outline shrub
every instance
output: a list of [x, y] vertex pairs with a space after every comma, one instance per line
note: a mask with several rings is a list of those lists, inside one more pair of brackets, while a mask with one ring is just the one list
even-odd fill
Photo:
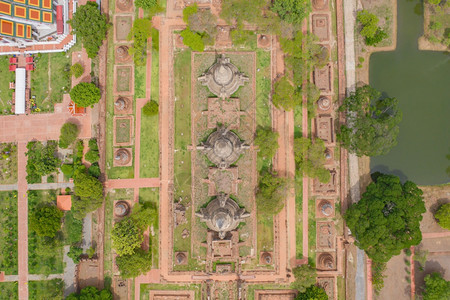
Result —
[[327, 294], [325, 290], [321, 287], [313, 285], [313, 286], [308, 287], [305, 291], [305, 292], [300, 293], [296, 296], [295, 300], [327, 300], [329, 299]]
[[55, 237], [57, 231], [59, 231], [61, 227], [61, 219], [63, 215], [63, 212], [59, 210], [56, 206], [41, 206], [31, 213], [29, 220], [30, 224], [30, 228], [34, 231], [40, 236], [50, 237], [51, 238]]
[[84, 73], [84, 69], [82, 65], [79, 63], [77, 63], [73, 65], [70, 67], [71, 74], [76, 78], [79, 78]]
[[450, 299], [450, 281], [446, 281], [441, 274], [437, 272], [432, 272], [434, 273], [426, 275], [424, 280], [425, 284], [424, 290], [422, 295], [424, 300], [442, 300], [446, 299], [446, 300]]
[[61, 127], [59, 141], [59, 147], [64, 148], [68, 148], [76, 139], [79, 133], [79, 130], [77, 125], [73, 123], [67, 122]]
[[271, 9], [279, 15], [281, 19], [289, 23], [300, 24], [307, 15], [310, 9], [309, 5], [309, 1], [305, 0], [273, 0]]
[[88, 286], [84, 288], [77, 294], [78, 293], [73, 293], [69, 295], [66, 299], [67, 300], [112, 300], [113, 296], [110, 290], [107, 289], [99, 290], [95, 287], [91, 286]]
[[94, 163], [90, 166], [88, 170], [88, 174], [94, 177], [99, 178], [101, 174], [101, 171], [99, 166], [97, 162], [95, 163]]
[[91, 150], [98, 150], [98, 146], [97, 141], [95, 138], [91, 138], [93, 139], [90, 139], [88, 145]]
[[362, 26], [360, 33], [365, 39], [365, 43], [368, 45], [375, 45], [383, 40], [387, 35], [378, 25], [379, 20], [377, 16], [371, 13], [370, 14], [367, 10], [363, 10], [358, 12], [357, 16], [357, 20]]
[[28, 157], [26, 171], [27, 169], [27, 179], [28, 183], [33, 183], [40, 182], [41, 176], [48, 175], [52, 173], [56, 172], [61, 163], [61, 161], [54, 155], [57, 151], [57, 143], [54, 141], [47, 141], [47, 145], [45, 146], [40, 142], [30, 142], [26, 145], [28, 150], [26, 154]]
[[384, 279], [386, 276], [385, 277], [384, 273], [386, 269], [386, 263], [382, 262], [373, 261], [372, 264], [372, 280], [374, 289], [377, 295], [379, 293], [384, 286]]
[[308, 265], [302, 265], [293, 269], [293, 274], [295, 278], [295, 281], [291, 284], [291, 288], [294, 289], [298, 290], [300, 292], [305, 292], [307, 288], [315, 284], [317, 275], [315, 269]]
[[97, 162], [99, 159], [99, 154], [98, 150], [94, 150], [90, 149], [85, 155], [85, 159], [90, 162], [93, 163]]
[[135, 0], [134, 3], [136, 7], [139, 7], [145, 9], [150, 9], [156, 6], [158, 6], [158, 0]]
[[192, 31], [188, 28], [185, 28], [180, 34], [183, 39], [183, 43], [190, 48], [195, 51], [202, 52], [204, 51], [205, 46], [201, 35], [197, 33]]
[[80, 257], [83, 253], [83, 249], [79, 247], [73, 246], [71, 246], [69, 251], [67, 254], [68, 257], [72, 259], [75, 264], [78, 264], [80, 260]]
[[441, 205], [435, 214], [435, 218], [438, 222], [438, 223], [442, 228], [450, 230], [450, 203], [445, 204]]
[[159, 106], [157, 102], [153, 100], [150, 100], [144, 105], [143, 110], [143, 114], [147, 116], [153, 116], [158, 114], [159, 110]]
[[97, 103], [100, 99], [101, 95], [100, 90], [94, 83], [81, 82], [71, 89], [70, 93], [70, 97], [78, 106], [83, 107], [87, 107], [92, 106]]

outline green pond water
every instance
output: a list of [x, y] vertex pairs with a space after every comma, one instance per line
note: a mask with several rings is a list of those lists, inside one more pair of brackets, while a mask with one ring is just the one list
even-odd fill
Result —
[[419, 36], [423, 35], [423, 17], [414, 12], [414, 8], [418, 3], [414, 1], [400, 0], [398, 4], [398, 26], [397, 47], [395, 51], [372, 54], [370, 61], [370, 85], [382, 92], [385, 96], [398, 98], [403, 115], [397, 145], [386, 155], [371, 158], [371, 170], [398, 175], [403, 180], [410, 180], [420, 185], [430, 185], [446, 183], [450, 181], [445, 169], [450, 165], [450, 161], [445, 156], [450, 153], [450, 55], [442, 52], [426, 51], [419, 51], [417, 45]]

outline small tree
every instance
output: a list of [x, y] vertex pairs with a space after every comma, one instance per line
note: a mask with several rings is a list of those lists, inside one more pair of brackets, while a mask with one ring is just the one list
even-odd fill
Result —
[[358, 21], [362, 26], [360, 33], [365, 39], [365, 43], [368, 45], [375, 45], [382, 41], [388, 35], [378, 26], [379, 20], [377, 16], [371, 13], [366, 10], [358, 11], [357, 18]]
[[281, 19], [289, 23], [300, 24], [303, 20], [308, 14], [310, 10], [310, 2], [306, 0], [273, 0], [271, 9], [279, 15]]
[[145, 9], [151, 9], [157, 6], [158, 6], [158, 0], [135, 0], [134, 3], [136, 7], [139, 7]]
[[197, 33], [192, 31], [188, 28], [185, 28], [180, 34], [180, 35], [183, 39], [184, 46], [185, 45], [189, 47], [193, 50], [199, 52], [203, 52], [205, 47], [203, 40], [201, 35]]
[[256, 195], [256, 200], [258, 212], [264, 215], [274, 215], [280, 212], [284, 205], [284, 200], [287, 190], [288, 186], [287, 179], [282, 177], [277, 177], [277, 174], [273, 173], [265, 172], [260, 175], [258, 189]]
[[113, 247], [119, 256], [128, 255], [134, 254], [136, 250], [142, 243], [144, 238], [142, 230], [137, 225], [131, 218], [126, 218], [121, 221], [115, 224], [112, 230], [111, 234], [111, 238], [113, 243]]
[[63, 212], [56, 208], [56, 206], [39, 206], [30, 216], [30, 228], [38, 234], [38, 235], [53, 238], [56, 234], [61, 228], [61, 219], [63, 216]]
[[423, 295], [423, 300], [446, 300], [450, 299], [450, 281], [446, 281], [439, 272], [434, 272], [425, 276], [425, 285]]
[[288, 76], [282, 76], [279, 80], [275, 82], [274, 89], [272, 97], [272, 103], [278, 108], [282, 108], [286, 111], [290, 111], [294, 109], [301, 101], [301, 95], [298, 91], [289, 81]]
[[71, 74], [76, 78], [82, 77], [80, 76], [84, 73], [84, 69], [83, 66], [79, 63], [75, 63], [77, 64], [72, 65], [70, 69], [71, 70]]
[[442, 228], [450, 230], [450, 203], [445, 204], [441, 205], [435, 214], [435, 217], [438, 222], [438, 223]]
[[99, 180], [94, 177], [90, 176], [84, 172], [75, 175], [74, 183], [75, 187], [74, 188], [74, 192], [76, 196], [93, 200], [101, 200], [103, 197], [103, 185]]
[[200, 33], [205, 44], [213, 44], [214, 41], [217, 34], [217, 28], [216, 30], [217, 22], [217, 17], [212, 14], [210, 10], [203, 9], [189, 15], [188, 20], [188, 28], [195, 32]]
[[106, 16], [101, 14], [96, 2], [88, 1], [87, 4], [79, 6], [74, 14], [72, 19], [67, 22], [72, 26], [73, 33], [75, 33], [82, 43], [87, 52], [89, 58], [94, 58], [97, 56], [99, 48], [106, 37], [106, 34], [108, 27]]
[[295, 281], [291, 284], [291, 288], [297, 290], [302, 293], [306, 291], [306, 289], [315, 284], [317, 275], [315, 269], [308, 265], [302, 265], [293, 269], [293, 274], [295, 278]]
[[152, 30], [151, 23], [150, 19], [136, 19], [133, 24], [132, 28], [128, 35], [128, 40], [133, 40], [133, 45], [129, 48], [128, 53], [134, 57], [134, 61], [136, 65], [145, 65], [146, 60], [147, 56], [146, 54], [147, 50], [147, 40], [151, 35]]
[[381, 93], [367, 85], [358, 88], [349, 97], [345, 98], [342, 105], [339, 110], [347, 113], [347, 125], [342, 125], [337, 135], [337, 137], [344, 147], [360, 156], [366, 155], [371, 156], [383, 155], [389, 152], [391, 148], [396, 145], [396, 141], [399, 131], [398, 125], [402, 119], [402, 114], [398, 107], [398, 100], [394, 98], [380, 98]]
[[308, 138], [299, 137], [294, 140], [294, 156], [297, 168], [305, 174], [310, 177], [314, 178], [318, 178], [320, 182], [325, 183], [330, 180], [330, 172], [324, 167], [325, 161], [326, 163], [325, 152], [326, 148], [324, 142], [320, 139], [316, 139], [314, 143]]
[[93, 83], [82, 82], [73, 87], [70, 93], [70, 97], [78, 106], [83, 107], [93, 106], [95, 104], [99, 101], [101, 96], [100, 89]]
[[295, 300], [328, 300], [328, 296], [323, 288], [315, 285], [308, 287], [305, 291], [305, 292], [300, 293], [296, 296]]
[[256, 136], [253, 143], [259, 147], [258, 156], [264, 158], [262, 159], [267, 159], [271, 160], [274, 156], [276, 152], [279, 147], [278, 143], [279, 133], [272, 131], [272, 129], [259, 127], [256, 132]]
[[93, 286], [88, 286], [84, 288], [78, 293], [74, 293], [70, 294], [67, 298], [64, 299], [68, 300], [112, 300], [113, 296], [110, 290], [106, 289], [100, 290]]
[[64, 148], [68, 148], [76, 139], [79, 133], [79, 130], [77, 125], [73, 123], [69, 122], [66, 122], [61, 128], [59, 142], [59, 147]]
[[116, 260], [117, 265], [119, 269], [121, 277], [124, 278], [133, 278], [146, 273], [151, 270], [152, 263], [152, 259], [151, 252], [147, 251], [137, 248], [133, 254], [127, 255], [118, 256]]
[[83, 249], [79, 247], [75, 246], [71, 246], [69, 251], [67, 254], [68, 257], [72, 259], [75, 264], [78, 264], [80, 261], [80, 257], [83, 253]]
[[159, 106], [157, 102], [153, 100], [150, 100], [144, 105], [143, 110], [143, 114], [147, 116], [153, 116], [158, 115], [159, 110]]
[[90, 162], [93, 163], [97, 162], [99, 159], [99, 154], [98, 150], [92, 150], [92, 149], [88, 151], [85, 156], [85, 159]]

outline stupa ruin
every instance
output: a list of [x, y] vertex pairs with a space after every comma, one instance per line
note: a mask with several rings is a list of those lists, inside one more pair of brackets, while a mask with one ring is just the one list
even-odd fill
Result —
[[239, 87], [244, 85], [245, 83], [249, 81], [248, 77], [241, 73], [235, 65], [230, 62], [230, 58], [228, 58], [223, 55], [218, 58], [216, 62], [210, 67], [206, 73], [202, 74], [198, 79], [203, 85], [208, 87], [211, 92], [220, 98], [224, 99], [228, 98], [237, 91]]
[[196, 214], [202, 222], [206, 222], [207, 227], [212, 230], [218, 232], [219, 238], [224, 239], [227, 233], [237, 228], [240, 222], [243, 222], [245, 218], [249, 217], [251, 215], [243, 209], [239, 207], [237, 203], [227, 195], [222, 193], [220, 194], [207, 205], [206, 208], [202, 208]]
[[218, 130], [210, 134], [206, 142], [198, 146], [197, 145], [197, 149], [202, 151], [206, 155], [208, 159], [218, 167], [222, 169], [226, 169], [238, 159], [245, 149], [249, 149], [249, 146], [242, 143], [238, 136], [233, 132], [224, 127], [219, 127]]

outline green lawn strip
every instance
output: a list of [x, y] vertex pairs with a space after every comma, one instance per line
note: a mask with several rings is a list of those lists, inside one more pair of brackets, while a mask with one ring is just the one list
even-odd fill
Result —
[[[17, 182], [17, 170], [18, 166], [17, 161], [17, 145], [13, 143], [0, 143], [0, 180], [0, 184], [12, 184]], [[4, 153], [3, 156], [1, 153]]]
[[0, 300], [17, 300], [18, 298], [18, 283], [17, 281], [15, 282], [0, 282]]
[[47, 98], [49, 93], [49, 78], [48, 74], [49, 62], [49, 54], [42, 54], [40, 53], [34, 57], [35, 65], [35, 70], [31, 72], [30, 81], [31, 79], [31, 95], [35, 97], [36, 104], [39, 109], [44, 112], [53, 111], [53, 106]]
[[267, 289], [272, 290], [285, 289], [289, 289], [289, 287], [288, 285], [284, 285], [267, 283], [265, 284], [254, 284], [248, 285], [247, 290], [247, 300], [255, 300], [255, 290], [262, 290]]
[[[151, 77], [151, 99], [157, 102], [159, 102], [159, 51], [152, 48], [152, 56]], [[159, 31], [155, 30], [153, 31], [157, 33], [152, 34], [160, 36], [159, 35]]]
[[311, 197], [308, 202], [308, 230], [309, 228], [308, 235], [308, 241], [309, 255], [308, 259], [310, 264], [315, 267], [316, 257], [316, 230], [315, 209], [315, 197]]
[[145, 65], [143, 66], [135, 66], [134, 71], [135, 80], [134, 84], [135, 88], [135, 98], [145, 98], [146, 96], [146, 67]]
[[[159, 212], [159, 188], [140, 188], [139, 193], [139, 202], [144, 204], [147, 203], [151, 203]], [[159, 268], [159, 220], [155, 220], [153, 226], [153, 230], [154, 234], [151, 238], [151, 246], [152, 256], [153, 268]]]
[[12, 106], [7, 103], [12, 101], [12, 94], [13, 90], [9, 88], [9, 83], [15, 81], [15, 72], [9, 72], [9, 56], [0, 56], [0, 78], [3, 80], [0, 80], [0, 114], [12, 114], [11, 107]]
[[69, 53], [62, 52], [60, 53], [54, 53], [50, 54], [50, 65], [51, 69], [50, 80], [50, 85], [51, 89], [50, 94], [51, 110], [53, 110], [53, 104], [62, 102], [63, 98], [63, 94], [70, 92], [71, 82], [71, 76], [70, 72], [71, 60], [72, 55]]
[[127, 143], [129, 142], [131, 138], [130, 134], [131, 120], [129, 119], [116, 119], [116, 142], [119, 143]]
[[15, 275], [18, 271], [18, 241], [17, 243], [18, 235], [17, 196], [17, 191], [1, 191], [0, 194], [0, 264], [0, 270], [4, 271], [6, 275]]
[[53, 280], [31, 281], [28, 282], [29, 290], [29, 299], [38, 300], [46, 300], [50, 299], [55, 300], [64, 299], [63, 295], [64, 289], [64, 283], [62, 279], [51, 279]]
[[256, 78], [256, 116], [257, 126], [270, 127], [271, 125], [271, 118], [269, 101], [269, 97], [271, 89], [270, 58], [270, 52], [264, 50], [258, 49], [256, 52], [257, 57]]
[[141, 284], [140, 287], [140, 299], [149, 299], [150, 290], [178, 290], [176, 291], [185, 290], [191, 290], [195, 291], [195, 298], [196, 300], [200, 300], [201, 298], [201, 285], [199, 284], [183, 284], [179, 283], [181, 284]]
[[344, 300], [346, 299], [345, 282], [345, 278], [340, 276], [338, 276], [337, 279], [337, 299], [340, 300]]
[[258, 215], [257, 218], [257, 250], [258, 252], [265, 251], [273, 251], [274, 242], [273, 237], [273, 216], [263, 217]]
[[140, 133], [136, 133], [141, 135], [140, 144], [140, 177], [142, 178], [159, 177], [159, 119], [158, 115], [152, 116], [148, 116], [141, 113], [141, 129]]
[[302, 182], [301, 176], [300, 178], [296, 179], [298, 183], [296, 185], [295, 205], [296, 209], [296, 220], [295, 224], [296, 230], [296, 258], [299, 259], [303, 258], [303, 224], [302, 217], [302, 211], [303, 213], [302, 206], [302, 200], [303, 198], [301, 180]]
[[[46, 238], [38, 236], [29, 226], [28, 237], [29, 237], [28, 248], [28, 256], [29, 274], [58, 274], [63, 273], [63, 235], [58, 235], [53, 239]], [[56, 190], [28, 190], [28, 206], [29, 214], [32, 214], [35, 208], [42, 204], [50, 204], [52, 203], [56, 204]]]

